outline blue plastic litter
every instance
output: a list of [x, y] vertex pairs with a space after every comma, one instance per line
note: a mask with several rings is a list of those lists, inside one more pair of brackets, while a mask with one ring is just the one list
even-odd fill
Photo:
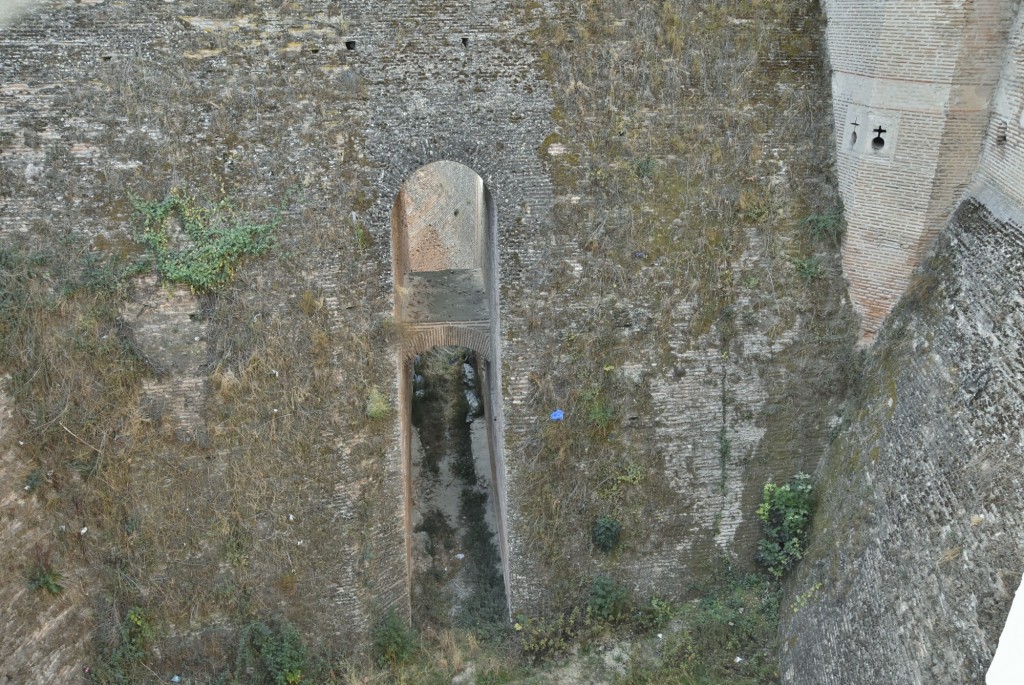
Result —
[[564, 412], [560, 409], [556, 409], [555, 411], [550, 414], [550, 419], [554, 421], [559, 421], [563, 420], [564, 416]]

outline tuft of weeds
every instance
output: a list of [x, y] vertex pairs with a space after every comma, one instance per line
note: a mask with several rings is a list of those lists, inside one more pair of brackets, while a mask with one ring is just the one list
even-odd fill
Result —
[[388, 667], [395, 669], [410, 659], [417, 646], [418, 638], [415, 632], [391, 609], [381, 620], [374, 629], [372, 640], [372, 649], [377, 667]]
[[368, 418], [374, 421], [378, 421], [387, 417], [391, 414], [392, 408], [390, 403], [377, 387], [373, 386], [369, 390], [366, 402], [365, 413]]
[[27, 492], [31, 494], [35, 493], [43, 486], [46, 481], [46, 473], [44, 469], [38, 467], [29, 472], [24, 481], [23, 489]]
[[353, 218], [349, 218], [347, 222], [351, 230], [355, 246], [359, 251], [367, 251], [373, 244], [373, 238], [371, 234], [363, 223]]
[[[190, 286], [195, 292], [207, 292], [224, 286], [230, 281], [241, 260], [247, 256], [260, 256], [273, 245], [273, 233], [280, 221], [280, 210], [271, 222], [257, 223], [240, 215], [227, 198], [211, 204], [204, 204], [188, 194], [175, 190], [161, 201], [146, 201], [136, 197], [131, 201], [142, 218], [142, 225], [133, 237], [153, 253], [159, 275], [168, 281]], [[177, 235], [177, 225], [183, 235]]]
[[636, 162], [634, 166], [634, 172], [639, 179], [652, 179], [657, 171], [657, 161], [653, 158], [648, 156]]
[[314, 316], [324, 308], [324, 302], [322, 298], [317, 296], [312, 290], [306, 289], [302, 293], [299, 299], [298, 306], [300, 311], [310, 317]]
[[803, 221], [803, 225], [810, 233], [814, 239], [828, 241], [838, 246], [845, 231], [845, 221], [843, 208], [841, 203], [834, 208], [823, 213], [810, 214]]
[[824, 275], [824, 268], [819, 258], [815, 256], [794, 259], [793, 262], [797, 274], [806, 284], [820, 278]]
[[228, 680], [229, 683], [256, 682], [268, 682], [274, 685], [297, 685], [302, 682], [309, 669], [309, 662], [306, 648], [298, 631], [290, 623], [284, 623], [278, 629], [261, 622], [254, 622], [242, 629], [239, 639], [233, 676]]
[[61, 573], [55, 568], [49, 553], [37, 550], [36, 558], [28, 572], [27, 581], [30, 588], [35, 591], [48, 593], [53, 596], [59, 595], [64, 589], [60, 583]]
[[611, 624], [619, 622], [627, 618], [632, 610], [632, 602], [629, 590], [621, 583], [606, 575], [599, 575], [592, 581], [587, 607], [587, 616], [596, 620]]
[[578, 607], [567, 612], [548, 618], [517, 615], [513, 628], [516, 632], [521, 651], [531, 660], [536, 661], [542, 658], [567, 652], [580, 633], [583, 614]]
[[98, 662], [92, 670], [92, 682], [98, 685], [130, 685], [146, 680], [145, 661], [155, 636], [155, 632], [149, 613], [138, 607], [134, 607], [129, 610], [120, 623], [113, 647], [101, 649], [98, 655]]
[[726, 683], [741, 685], [770, 685], [778, 682], [777, 636], [781, 590], [776, 581], [761, 575], [739, 575], [727, 570], [725, 574], [726, 581], [719, 587], [702, 588], [702, 598], [662, 612], [665, 617], [671, 616], [672, 623], [654, 650], [641, 644], [632, 652], [629, 670], [615, 685], [697, 685], [703, 683]]
[[600, 386], [586, 390], [581, 399], [582, 407], [589, 422], [600, 432], [608, 431], [616, 417], [614, 405]]
[[605, 553], [611, 552], [619, 543], [622, 527], [621, 522], [617, 519], [606, 514], [598, 518], [594, 523], [591, 529], [591, 540], [595, 547]]

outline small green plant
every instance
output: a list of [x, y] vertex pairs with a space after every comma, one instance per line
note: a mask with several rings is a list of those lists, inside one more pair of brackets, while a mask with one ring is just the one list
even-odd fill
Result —
[[377, 387], [372, 387], [368, 394], [365, 411], [368, 418], [375, 420], [386, 418], [391, 413], [391, 406], [386, 397], [380, 391]]
[[46, 477], [46, 471], [42, 468], [35, 468], [27, 475], [24, 484], [24, 490], [30, 493], [34, 493], [44, 484]]
[[670, 602], [654, 595], [648, 604], [638, 606], [632, 620], [634, 627], [642, 631], [650, 631], [658, 629], [666, 625], [673, 620], [678, 612], [678, 608]]
[[[159, 274], [168, 281], [187, 285], [197, 292], [211, 291], [227, 284], [232, 278], [235, 270], [244, 256], [258, 256], [267, 251], [273, 243], [272, 233], [279, 223], [280, 215], [267, 223], [257, 223], [239, 217], [227, 200], [208, 206], [177, 191], [173, 191], [161, 201], [144, 201], [139, 198], [132, 198], [133, 206], [142, 215], [142, 225], [135, 235], [135, 240], [153, 252]], [[176, 217], [184, 235], [176, 240], [172, 233], [171, 222]]]
[[792, 613], [797, 613], [802, 609], [806, 607], [810, 599], [819, 591], [824, 587], [822, 582], [817, 582], [806, 591], [797, 596], [790, 606]]
[[[286, 622], [278, 630], [262, 622], [254, 622], [245, 627], [240, 635], [234, 674], [236, 682], [271, 682], [275, 685], [297, 685], [302, 682], [304, 672], [308, 670], [306, 649], [297, 630]], [[261, 674], [254, 680], [250, 680], [248, 675], [244, 681], [240, 680], [243, 674]]]
[[821, 277], [824, 273], [824, 268], [820, 261], [817, 257], [812, 256], [793, 260], [798, 276], [807, 283]]
[[639, 179], [652, 179], [657, 168], [657, 161], [650, 157], [646, 157], [634, 164], [634, 172]]
[[826, 239], [838, 245], [845, 228], [842, 204], [837, 207], [822, 214], [811, 214], [804, 219], [803, 224], [809, 231], [814, 238], [819, 240]]
[[596, 520], [593, 525], [591, 531], [591, 539], [595, 547], [604, 552], [610, 552], [618, 545], [620, 538], [622, 526], [620, 521], [608, 515], [603, 515]]
[[631, 462], [626, 465], [626, 471], [618, 475], [611, 479], [607, 487], [602, 490], [601, 495], [607, 498], [614, 499], [624, 495], [627, 489], [626, 486], [636, 486], [641, 484], [645, 476], [644, 468], [639, 465]]
[[594, 388], [585, 392], [582, 399], [587, 418], [596, 427], [603, 430], [608, 428], [615, 417], [615, 410], [610, 401], [600, 389]]
[[813, 504], [812, 486], [810, 476], [800, 472], [788, 484], [777, 485], [769, 481], [763, 488], [763, 499], [757, 510], [757, 516], [762, 521], [765, 537], [759, 542], [757, 558], [773, 577], [780, 578], [797, 561], [803, 557]]
[[48, 557], [40, 555], [38, 560], [29, 571], [28, 580], [29, 587], [34, 590], [47, 593], [55, 596], [59, 594], [63, 591], [63, 586], [59, 583], [61, 575], [53, 566]]
[[726, 486], [726, 471], [728, 462], [731, 457], [731, 442], [728, 437], [726, 425], [722, 424], [718, 434], [718, 441], [720, 464], [720, 487], [724, 493]]
[[356, 246], [360, 251], [365, 250], [373, 245], [373, 240], [371, 235], [363, 223], [352, 219], [350, 222], [354, 236]]
[[374, 656], [378, 667], [389, 667], [394, 668], [409, 659], [416, 647], [417, 639], [415, 631], [396, 615], [392, 608], [374, 630], [372, 646]]
[[567, 614], [562, 614], [550, 619], [534, 619], [521, 614], [516, 616], [514, 627], [522, 649], [527, 656], [535, 660], [548, 655], [561, 653], [567, 650], [570, 644], [577, 636], [581, 620], [581, 610], [577, 607]]
[[150, 618], [144, 610], [133, 606], [121, 621], [118, 632], [118, 643], [114, 648], [102, 653], [92, 673], [92, 681], [101, 685], [130, 685], [141, 681], [142, 677], [139, 672], [148, 649], [155, 635]]
[[593, 406], [588, 412], [588, 418], [593, 424], [599, 428], [604, 429], [608, 427], [615, 415], [613, 410], [607, 403], [601, 402]]
[[628, 616], [630, 609], [630, 594], [627, 588], [610, 577], [602, 575], [595, 578], [591, 586], [590, 595], [587, 607], [587, 615], [591, 618], [609, 623], [619, 622]]
[[740, 194], [738, 207], [740, 216], [749, 223], [753, 224], [757, 224], [766, 220], [771, 216], [773, 208], [773, 201], [769, 190], [756, 191], [754, 190], [742, 190]]

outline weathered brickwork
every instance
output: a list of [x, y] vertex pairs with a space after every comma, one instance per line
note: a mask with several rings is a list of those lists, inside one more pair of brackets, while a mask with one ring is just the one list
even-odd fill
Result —
[[[790, 589], [782, 626], [784, 683], [982, 683], [1024, 568], [1020, 466], [1024, 453], [1019, 422], [1024, 403], [1020, 349], [1024, 197], [1024, 155], [1022, 151], [1022, 15], [1007, 3], [903, 4], [886, 18], [881, 6], [830, 3], [829, 48], [833, 63], [840, 189], [846, 202], [849, 232], [844, 248], [844, 266], [866, 341], [882, 332], [869, 358], [865, 394], [850, 417], [851, 426], [830, 449], [819, 473], [821, 498], [809, 553]], [[880, 117], [892, 138], [882, 150], [855, 149], [851, 122]], [[917, 275], [911, 274], [932, 250], [937, 233], [940, 245]], [[949, 208], [965, 194], [969, 195], [946, 226]]]
[[849, 429], [833, 446], [821, 471], [821, 498], [810, 549], [789, 592], [789, 606], [783, 607], [783, 682], [822, 685], [879, 683], [982, 683], [1024, 567], [1024, 497], [1020, 467], [1024, 454], [1020, 417], [1024, 407], [1024, 368], [1020, 354], [1024, 321], [1019, 295], [1024, 287], [1024, 231], [1019, 223], [1001, 222], [973, 198], [962, 205], [941, 239], [941, 246], [912, 286], [911, 295], [884, 327], [867, 372], [865, 395]]
[[[479, 174], [493, 193], [490, 207], [499, 233], [500, 280], [520, 289], [533, 289], [547, 236], [540, 229], [551, 200], [550, 182], [536, 153], [549, 129], [550, 97], [536, 68], [530, 29], [511, 2], [325, 2], [282, 8], [272, 2], [236, 10], [203, 2], [146, 5], [53, 3], [0, 32], [0, 235], [5, 245], [37, 241], [57, 227], [102, 246], [121, 245], [134, 222], [129, 193], [152, 199], [176, 186], [213, 196], [224, 191], [240, 206], [264, 208], [290, 186], [302, 193], [299, 211], [287, 207], [276, 249], [301, 254], [300, 269], [290, 275], [322, 295], [331, 331], [352, 350], [392, 322], [391, 211], [402, 183], [425, 164], [440, 160], [458, 161]], [[307, 518], [333, 530], [324, 565], [306, 567], [319, 578], [315, 595], [329, 597], [318, 609], [294, 620], [318, 623], [315, 632], [337, 644], [356, 644], [390, 605], [406, 612], [408, 595], [399, 414], [384, 434], [332, 429], [319, 439], [334, 454], [332, 470], [315, 483], [332, 491]], [[186, 365], [143, 391], [168, 425], [194, 433], [216, 353], [202, 326], [189, 319], [191, 296], [178, 292], [169, 305], [189, 354]], [[400, 341], [380, 335], [381, 346], [366, 351], [387, 360], [388, 374], [366, 377], [371, 364], [335, 370], [339, 399], [361, 417], [365, 387], [378, 384], [396, 404]], [[534, 352], [526, 343], [523, 319], [512, 310], [503, 346], [506, 365], [525, 375]], [[460, 342], [488, 348], [498, 344], [497, 317], [486, 330], [408, 341], [411, 345]], [[53, 670], [16, 674], [51, 682], [63, 668], [79, 668], [81, 654], [59, 653]], [[517, 382], [504, 387], [500, 365], [490, 369], [489, 386], [520, 402], [526, 389]], [[499, 410], [493, 433], [498, 452], [505, 431], [520, 431], [529, 417], [513, 415], [507, 430]], [[158, 325], [135, 320], [141, 353]], [[261, 303], [253, 323], [271, 318], [278, 303]], [[8, 634], [17, 643], [34, 624], [25, 623]], [[492, 288], [489, 306], [496, 312], [500, 293]], [[220, 473], [234, 458], [217, 454]], [[27, 597], [21, 592], [12, 611], [21, 612]], [[223, 377], [236, 384], [238, 374], [228, 370]], [[506, 489], [505, 473], [498, 473], [499, 488]]]
[[993, 102], [992, 113], [988, 123], [979, 168], [973, 185], [977, 188], [987, 188], [997, 191], [1017, 207], [1024, 207], [1024, 12], [1019, 12], [1011, 33], [1003, 68]]
[[[739, 247], [718, 268], [729, 277], [685, 286], [667, 270], [706, 268], [602, 243], [601, 226], [624, 207], [601, 207], [594, 189], [555, 198], [551, 172], [588, 145], [552, 121], [551, 85], [541, 73], [535, 23], [556, 3], [453, 1], [322, 1], [298, 3], [55, 3], [0, 35], [0, 238], [29, 240], [56, 224], [99, 245], [124, 236], [133, 224], [128, 192], [151, 198], [174, 186], [201, 186], [264, 212], [285, 186], [301, 190], [297, 209], [284, 209], [279, 252], [298, 254], [287, 275], [258, 265], [241, 274], [244, 283], [302, 278], [340, 346], [364, 355], [357, 367], [329, 366], [348, 423], [319, 435], [331, 468], [306, 480], [331, 491], [308, 499], [308, 515], [332, 532], [311, 567], [318, 583], [308, 594], [328, 599], [293, 620], [324, 639], [355, 646], [386, 608], [408, 609], [407, 488], [400, 421], [408, 402], [401, 358], [438, 344], [465, 344], [500, 362], [487, 370], [485, 396], [503, 400], [489, 436], [500, 459], [495, 479], [507, 505], [500, 516], [510, 602], [516, 610], [542, 606], [567, 569], [579, 593], [592, 573], [608, 571], [640, 593], [682, 598], [689, 583], [713, 577], [723, 558], [750, 567], [760, 528], [753, 514], [765, 479], [781, 480], [814, 464], [824, 447], [848, 336], [844, 305], [834, 296], [839, 273], [822, 244], [794, 230], [806, 213], [830, 205], [830, 180], [796, 170], [829, 159], [827, 78], [815, 62], [802, 70], [750, 61], [786, 74], [750, 107], [703, 113], [729, 125], [702, 138], [717, 137], [705, 184], [719, 190], [713, 170], [729, 152], [721, 141], [755, 140], [741, 155], [752, 198], [717, 196], [720, 226], [706, 226], [707, 241], [733, 239]], [[1021, 167], [1007, 151], [1020, 149], [1020, 71], [1006, 66], [997, 88], [1009, 24], [1008, 2], [899, 4], [828, 2], [840, 187], [848, 212], [844, 264], [866, 340], [873, 337], [975, 170], [984, 134], [983, 172], [1008, 195], [1019, 192]], [[496, 229], [496, 283], [487, 293], [491, 321], [476, 327], [423, 326], [404, 338], [393, 330], [396, 271], [392, 257], [392, 212], [402, 185], [425, 165], [441, 160], [457, 161], [481, 176], [487, 190], [486, 212]], [[616, 470], [579, 500], [531, 510], [528, 484], [546, 478], [551, 465], [540, 460], [549, 411], [568, 396], [586, 413], [574, 365], [594, 365], [623, 391]], [[206, 372], [247, 352], [210, 342], [191, 295], [181, 289], [161, 300], [186, 352], [170, 377], [150, 383], [143, 396], [165, 398], [166, 421], [190, 436], [201, 433], [205, 403], [217, 395]], [[622, 477], [631, 513], [629, 551], [606, 560], [591, 553], [585, 527], [576, 526], [557, 563], [542, 558], [523, 530], [540, 530], [575, 506], [574, 516], [607, 502], [606, 484]], [[910, 378], [905, 393], [931, 413], [907, 414], [907, 431], [946, 411], [953, 390], [933, 392], [946, 366], [921, 364], [930, 387]], [[793, 623], [792, 678], [812, 682], [833, 667], [805, 649], [804, 628]], [[670, 169], [690, 148], [651, 149], [649, 159], [621, 159], [641, 181], [647, 167]], [[850, 591], [870, 617], [829, 634], [856, 646], [885, 606]], [[400, 411], [366, 429], [363, 390], [377, 386]], [[575, 346], [598, 326], [607, 327], [612, 365]], [[931, 438], [893, 429], [900, 456], [912, 466]], [[796, 256], [819, 256], [832, 278], [805, 282], [793, 273]], [[641, 113], [624, 128], [650, 126], [682, 115], [673, 107]], [[132, 320], [143, 355], [162, 324]], [[982, 251], [968, 267], [993, 270], [992, 242], [963, 242]], [[957, 541], [939, 551], [947, 570], [972, 548]], [[1009, 133], [1002, 143], [987, 102], [993, 91]], [[916, 500], [901, 488], [899, 462], [886, 492], [896, 501]], [[664, 219], [675, 226], [691, 221], [695, 207], [682, 204]], [[610, 468], [587, 458], [585, 445], [571, 459], [578, 470]], [[837, 600], [812, 611], [826, 624], [832, 610], [858, 615]], [[583, 225], [576, 234], [554, 230], [558, 212]], [[900, 547], [893, 542], [864, 566], [882, 568]], [[293, 542], [274, 522], [260, 521], [260, 535]], [[242, 323], [266, 320], [289, 302], [266, 306]], [[973, 646], [962, 672], [974, 672], [986, 649]], [[706, 311], [718, 288], [731, 290], [718, 311]], [[55, 674], [80, 656], [56, 654]], [[885, 128], [884, 146], [873, 146], [872, 125]], [[982, 532], [989, 521], [1017, 519], [988, 508]], [[232, 455], [219, 455], [211, 473], [230, 467]], [[184, 645], [191, 625], [168, 629]], [[267, 610], [286, 614], [292, 604], [267, 602]], [[993, 591], [979, 601], [995, 616]], [[1004, 316], [998, 297], [982, 307]], [[931, 547], [908, 551], [930, 560]]]
[[845, 201], [848, 230], [844, 246], [844, 269], [856, 311], [862, 316], [861, 339], [868, 343], [908, 285], [912, 273], [930, 247], [940, 226], [947, 220], [974, 173], [1013, 18], [1012, 4], [1006, 0], [956, 3], [929, 1], [893, 3], [826, 1], [828, 49], [833, 70], [833, 96], [840, 191]]

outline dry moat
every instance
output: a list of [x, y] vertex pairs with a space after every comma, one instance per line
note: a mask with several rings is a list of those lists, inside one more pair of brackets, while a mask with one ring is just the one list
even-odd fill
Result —
[[493, 475], [488, 445], [485, 413], [475, 353], [465, 348], [435, 348], [415, 358], [412, 365], [414, 394], [412, 402], [413, 560], [413, 621], [419, 624], [446, 627], [454, 624], [464, 627], [502, 626], [507, 623], [508, 611], [497, 541], [497, 527], [493, 497]]

